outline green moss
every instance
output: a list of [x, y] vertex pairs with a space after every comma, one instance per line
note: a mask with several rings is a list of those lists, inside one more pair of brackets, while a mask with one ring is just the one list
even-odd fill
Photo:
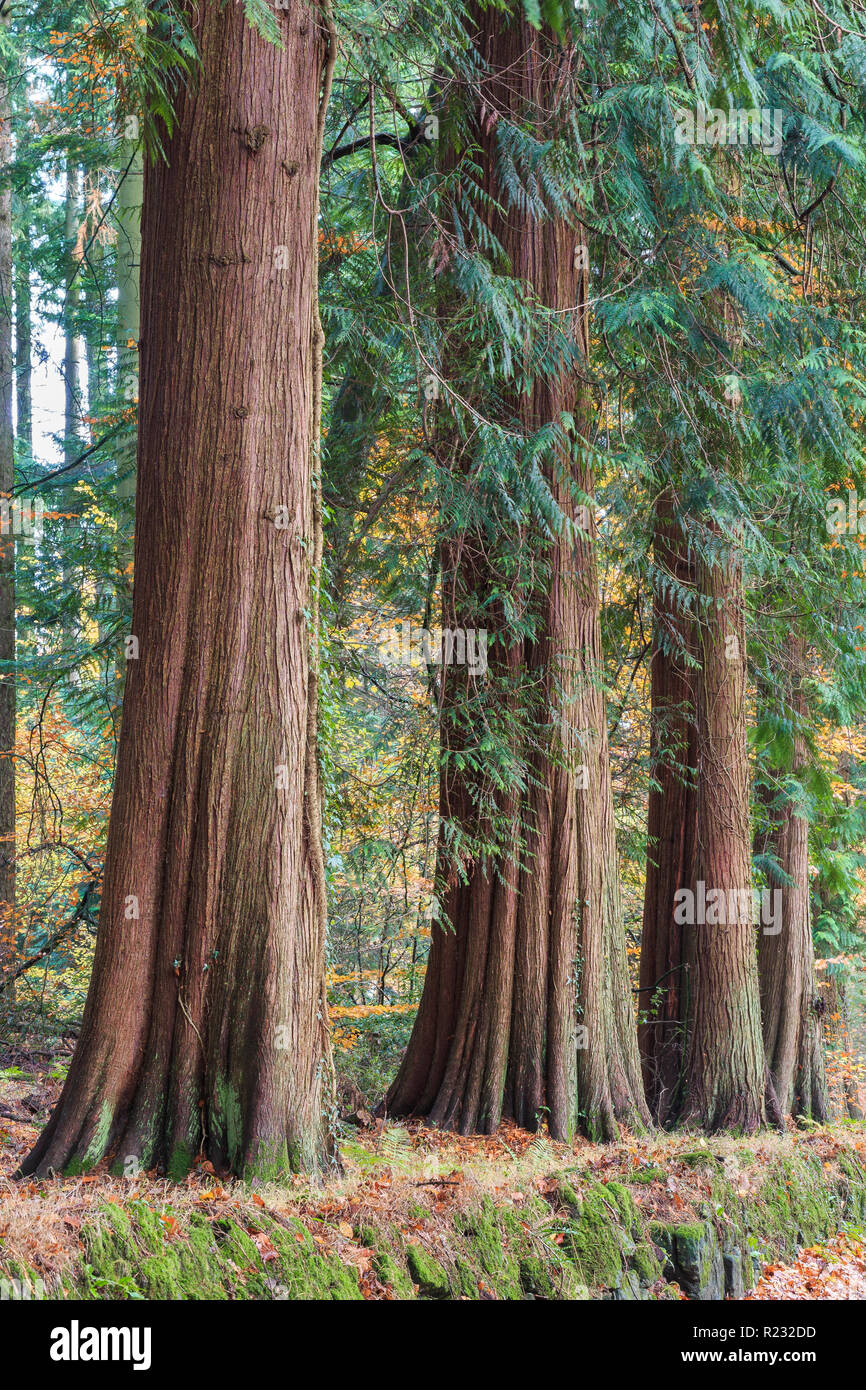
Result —
[[675, 1160], [695, 1169], [703, 1167], [718, 1170], [722, 1167], [721, 1160], [704, 1148], [693, 1151], [678, 1152], [672, 1156]]
[[73, 1157], [67, 1164], [63, 1170], [64, 1176], [71, 1177], [79, 1176], [88, 1172], [95, 1166], [94, 1162], [85, 1158]]
[[565, 1181], [560, 1182], [558, 1191], [559, 1199], [564, 1205], [573, 1209], [579, 1213], [582, 1204], [580, 1199], [571, 1185]]
[[418, 1286], [420, 1297], [430, 1299], [444, 1299], [450, 1296], [450, 1284], [447, 1272], [421, 1245], [413, 1244], [407, 1248], [407, 1262], [412, 1282]]
[[629, 1183], [639, 1185], [649, 1185], [655, 1182], [665, 1182], [667, 1175], [664, 1170], [659, 1167], [653, 1165], [639, 1169], [629, 1174], [627, 1180]]
[[211, 1116], [211, 1124], [215, 1135], [226, 1150], [232, 1170], [238, 1171], [242, 1145], [243, 1119], [239, 1095], [227, 1077], [217, 1077], [215, 1089], [215, 1098]]
[[662, 1266], [651, 1243], [644, 1242], [637, 1246], [632, 1257], [632, 1267], [638, 1276], [640, 1283], [647, 1287], [655, 1283], [662, 1276]]
[[101, 1107], [99, 1117], [83, 1161], [86, 1165], [91, 1166], [99, 1162], [106, 1153], [114, 1114], [113, 1108], [109, 1102], [105, 1101]]
[[[373, 1271], [394, 1299], [575, 1299], [601, 1295], [625, 1299], [672, 1296], [660, 1284], [674, 1275], [698, 1297], [720, 1297], [727, 1254], [729, 1283], [738, 1288], [734, 1258], [748, 1288], [753, 1281], [754, 1258], [790, 1258], [797, 1244], [818, 1242], [866, 1209], [866, 1177], [855, 1153], [842, 1146], [827, 1167], [808, 1140], [764, 1152], [747, 1191], [715, 1167], [708, 1173], [711, 1198], [699, 1197], [698, 1218], [673, 1226], [647, 1220], [633, 1198], [633, 1173], [623, 1182], [590, 1182], [582, 1197], [572, 1184], [572, 1168], [562, 1175], [555, 1197], [530, 1196], [518, 1206], [499, 1206], [490, 1197], [455, 1212], [449, 1224], [436, 1216], [437, 1245], [432, 1249], [416, 1242], [408, 1247], [399, 1225], [374, 1218], [356, 1228], [355, 1236], [369, 1251]], [[107, 1204], [82, 1232], [85, 1254], [80, 1266], [64, 1280], [64, 1296], [97, 1299], [359, 1300], [363, 1296], [357, 1269], [336, 1253], [326, 1253], [299, 1218], [276, 1216], [259, 1207], [242, 1214], [225, 1206], [218, 1221], [197, 1208], [138, 1201]], [[3, 1259], [0, 1245], [0, 1278], [21, 1277]], [[430, 1220], [428, 1209], [413, 1202], [413, 1219]], [[325, 1218], [322, 1233], [333, 1234]]]
[[257, 1179], [263, 1182], [278, 1182], [289, 1177], [294, 1170], [294, 1167], [287, 1142], [283, 1141], [278, 1144], [269, 1144], [259, 1141], [244, 1168], [244, 1177], [247, 1182]]
[[624, 1228], [631, 1235], [640, 1236], [642, 1232], [642, 1222], [631, 1193], [627, 1187], [617, 1182], [611, 1181], [604, 1185], [609, 1200], [613, 1202], [618, 1212]]
[[183, 1229], [172, 1212], [155, 1212], [143, 1203], [134, 1203], [125, 1211], [114, 1205], [107, 1205], [99, 1222], [84, 1233], [87, 1256], [73, 1290], [77, 1297], [182, 1300], [312, 1299], [345, 1301], [362, 1299], [356, 1271], [335, 1256], [321, 1256], [301, 1222], [288, 1222], [288, 1229], [266, 1220], [261, 1224], [279, 1257], [265, 1263], [250, 1234], [229, 1218], [213, 1222], [195, 1213]]
[[575, 1264], [582, 1282], [592, 1287], [609, 1289], [616, 1288], [621, 1281], [623, 1267], [624, 1233], [619, 1224], [620, 1214], [617, 1204], [617, 1194], [611, 1194], [607, 1185], [595, 1184], [587, 1193], [581, 1206], [579, 1216], [570, 1222], [565, 1234], [563, 1248]]
[[182, 1181], [192, 1168], [195, 1157], [194, 1151], [185, 1144], [177, 1144], [174, 1148], [167, 1166], [167, 1176], [174, 1181]]
[[[522, 1293], [518, 1262], [513, 1250], [525, 1242], [525, 1232], [518, 1216], [511, 1210], [498, 1211], [490, 1199], [486, 1198], [479, 1206], [456, 1218], [455, 1228], [466, 1237], [470, 1268], [481, 1273], [480, 1283], [490, 1282], [500, 1298], [519, 1299]], [[475, 1278], [472, 1284], [477, 1291], [479, 1279]]]
[[810, 1245], [824, 1238], [839, 1226], [840, 1197], [827, 1178], [816, 1155], [798, 1154], [793, 1157], [779, 1158], [769, 1164], [757, 1193], [744, 1203], [742, 1209], [743, 1225], [759, 1234], [763, 1245], [775, 1255], [793, 1254], [798, 1244]]
[[376, 1251], [372, 1259], [372, 1266], [375, 1273], [382, 1283], [390, 1289], [399, 1300], [410, 1300], [414, 1298], [414, 1291], [412, 1283], [406, 1270], [388, 1250]]
[[705, 1226], [701, 1223], [691, 1223], [687, 1224], [682, 1224], [672, 1228], [672, 1233], [675, 1241], [681, 1241], [685, 1243], [692, 1243], [700, 1241], [705, 1232]]

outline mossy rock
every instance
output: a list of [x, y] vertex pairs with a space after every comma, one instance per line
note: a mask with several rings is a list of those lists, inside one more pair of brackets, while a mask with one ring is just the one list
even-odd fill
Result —
[[692, 1151], [679, 1152], [672, 1155], [672, 1160], [683, 1163], [693, 1169], [699, 1169], [703, 1167], [715, 1171], [721, 1171], [723, 1167], [722, 1160], [707, 1150], [699, 1149]]
[[470, 1267], [478, 1273], [475, 1283], [476, 1288], [490, 1284], [500, 1298], [520, 1300], [523, 1292], [520, 1279], [518, 1258], [520, 1249], [529, 1245], [520, 1217], [511, 1209], [498, 1210], [488, 1197], [481, 1204], [455, 1218], [455, 1228], [464, 1238], [462, 1252]]
[[637, 1275], [642, 1286], [646, 1288], [654, 1284], [662, 1277], [663, 1267], [653, 1245], [648, 1242], [642, 1242], [636, 1246], [631, 1262], [631, 1267]]
[[617, 1288], [622, 1281], [625, 1252], [633, 1253], [634, 1245], [622, 1224], [624, 1211], [629, 1216], [629, 1209], [620, 1195], [627, 1191], [616, 1184], [598, 1184], [592, 1186], [587, 1192], [580, 1207], [579, 1214], [572, 1219], [565, 1233], [563, 1250], [573, 1262], [583, 1283], [591, 1287], [611, 1290]]
[[[590, 1181], [585, 1168], [561, 1171], [554, 1197], [529, 1194], [519, 1204], [499, 1206], [490, 1196], [454, 1210], [450, 1222], [436, 1216], [437, 1242], [408, 1244], [399, 1224], [375, 1217], [355, 1227], [354, 1237], [369, 1250], [372, 1269], [390, 1299], [575, 1300], [592, 1296], [621, 1300], [688, 1296], [701, 1299], [743, 1296], [767, 1259], [791, 1259], [798, 1245], [821, 1242], [848, 1221], [866, 1220], [866, 1173], [855, 1151], [842, 1143], [827, 1164], [809, 1139], [770, 1144], [744, 1188], [703, 1148], [695, 1154], [695, 1162], [708, 1160], [709, 1200], [702, 1194], [695, 1209], [697, 1218], [679, 1224], [648, 1220], [635, 1201], [635, 1187], [666, 1176], [654, 1164], [611, 1182]], [[79, 1265], [45, 1293], [49, 1297], [144, 1300], [359, 1300], [364, 1296], [356, 1267], [341, 1258], [342, 1242], [324, 1220], [321, 1233], [335, 1240], [331, 1254], [299, 1218], [221, 1205], [217, 1219], [201, 1208], [137, 1200], [107, 1203], [81, 1232], [85, 1253]], [[730, 1146], [735, 1171], [747, 1166], [748, 1151]], [[0, 1278], [22, 1278], [10, 1261], [3, 1262], [0, 1248]], [[428, 1220], [428, 1209], [414, 1202], [413, 1217]]]
[[97, 1223], [83, 1232], [86, 1254], [78, 1296], [86, 1298], [177, 1300], [222, 1300], [228, 1297], [216, 1241], [210, 1223], [196, 1218], [184, 1234], [172, 1237], [171, 1232], [178, 1222], [170, 1211], [159, 1213], [144, 1203], [132, 1203], [126, 1211], [113, 1203], [105, 1206]]
[[674, 1228], [674, 1257], [677, 1279], [687, 1297], [699, 1301], [717, 1300], [724, 1297], [724, 1266], [720, 1247], [714, 1226], [708, 1222], [683, 1225]]
[[414, 1288], [406, 1270], [394, 1257], [390, 1252], [384, 1250], [376, 1252], [372, 1259], [372, 1267], [379, 1280], [400, 1300], [409, 1300], [414, 1299]]
[[762, 1243], [777, 1256], [794, 1255], [798, 1246], [814, 1244], [838, 1228], [841, 1212], [840, 1195], [828, 1181], [817, 1156], [809, 1154], [781, 1158], [769, 1165], [759, 1191], [744, 1204], [744, 1219], [746, 1228], [757, 1233]]
[[723, 1252], [724, 1278], [724, 1285], [725, 1295], [737, 1299], [742, 1297], [746, 1291], [745, 1272], [746, 1264], [751, 1265], [750, 1261], [744, 1259], [742, 1251], [737, 1247], [733, 1247]]
[[603, 1185], [609, 1197], [613, 1202], [618, 1212], [624, 1229], [631, 1235], [637, 1238], [641, 1238], [643, 1231], [643, 1223], [631, 1193], [628, 1187], [618, 1182], [611, 1181]]
[[450, 1282], [447, 1270], [419, 1244], [412, 1244], [407, 1247], [407, 1261], [409, 1274], [413, 1283], [418, 1286], [419, 1296], [426, 1299], [447, 1299], [450, 1295]]
[[356, 1271], [337, 1258], [320, 1254], [302, 1222], [288, 1222], [288, 1229], [265, 1218], [260, 1224], [278, 1255], [265, 1264], [250, 1234], [229, 1218], [211, 1222], [205, 1215], [193, 1214], [184, 1228], [170, 1211], [158, 1212], [141, 1203], [131, 1203], [127, 1210], [108, 1203], [98, 1222], [84, 1232], [86, 1258], [74, 1284], [74, 1295], [88, 1299], [217, 1300], [323, 1299], [341, 1301], [362, 1299]]
[[673, 1231], [670, 1227], [660, 1222], [651, 1222], [648, 1229], [649, 1237], [654, 1248], [662, 1252], [661, 1259], [662, 1275], [665, 1279], [672, 1280], [675, 1272]]

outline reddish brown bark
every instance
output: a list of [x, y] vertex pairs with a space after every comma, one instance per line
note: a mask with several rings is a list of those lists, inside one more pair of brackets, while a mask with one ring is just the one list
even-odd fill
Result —
[[[501, 641], [491, 650], [491, 678], [507, 690], [509, 679], [530, 672], [549, 724], [550, 741], [535, 750], [527, 790], [514, 789], [499, 798], [498, 816], [507, 846], [496, 864], [477, 856], [465, 882], [452, 879], [433, 936], [425, 986], [412, 1038], [387, 1103], [392, 1112], [424, 1114], [435, 1124], [465, 1132], [494, 1130], [504, 1112], [530, 1128], [546, 1118], [555, 1137], [569, 1137], [580, 1122], [592, 1134], [611, 1136], [620, 1118], [639, 1126], [648, 1120], [642, 1093], [620, 908], [601, 658], [598, 585], [593, 536], [568, 525], [576, 517], [575, 495], [592, 492], [593, 475], [578, 455], [563, 448], [547, 464], [548, 481], [568, 524], [544, 557], [550, 567], [535, 641]], [[509, 23], [501, 13], [487, 9], [475, 15], [477, 48], [486, 76], [474, 121], [484, 192], [508, 209], [505, 218], [490, 213], [490, 202], [478, 200], [516, 275], [532, 288], [542, 305], [571, 314], [573, 335], [586, 353], [586, 283], [581, 234], [558, 216], [539, 219], [510, 197], [497, 178], [497, 123], [482, 117], [485, 110], [514, 121], [532, 119], [536, 135], [553, 119], [572, 55], [520, 18]], [[465, 595], [483, 595], [487, 575], [483, 537], [465, 535], [443, 550], [444, 626], [461, 625]], [[551, 380], [537, 381], [518, 405], [521, 424], [530, 431], [568, 411], [579, 419], [584, 409], [579, 383], [568, 371]], [[441, 807], [449, 823], [476, 828], [474, 787], [449, 758], [441, 778]], [[442, 742], [447, 754], [477, 738], [477, 730], [460, 726], [460, 673], [446, 671], [442, 693]], [[488, 627], [505, 632], [505, 616], [489, 609]], [[443, 844], [439, 871], [446, 874], [449, 855]]]
[[[801, 1115], [822, 1123], [828, 1118], [823, 1049], [822, 1005], [818, 996], [810, 915], [808, 822], [791, 796], [783, 796], [770, 807], [772, 825], [766, 842], [770, 858], [778, 864], [782, 875], [771, 877], [770, 888], [780, 887], [782, 905], [781, 930], [777, 933], [759, 932], [759, 972], [765, 1053], [776, 1097], [782, 1114]], [[803, 682], [806, 663], [805, 643], [794, 633], [788, 643], [789, 668], [780, 680], [787, 685], [794, 728], [793, 767], [795, 772], [805, 765], [807, 745], [800, 729], [806, 710]]]
[[317, 700], [314, 577], [320, 552], [316, 442], [321, 333], [316, 306], [319, 110], [325, 48], [319, 10], [301, 3], [277, 13], [282, 49], [253, 33], [239, 5], [190, 7], [202, 63], [197, 83], [178, 95], [175, 129], [146, 171], [143, 223], [141, 382], [133, 632], [140, 646], [127, 680], [95, 963], [77, 1051], [53, 1118], [23, 1167], [26, 1173], [86, 1165], [109, 1153], [180, 1174], [201, 1147], [218, 1169], [271, 1174], [321, 1164], [328, 1145], [324, 1116], [330, 1068], [324, 981], [324, 886], [315, 733]]
[[676, 589], [694, 589], [694, 567], [670, 492], [664, 491], [657, 500], [653, 555], [658, 576], [654, 599], [654, 649], [651, 662], [652, 782], [648, 804], [647, 866], [641, 943], [639, 1040], [646, 1093], [652, 1115], [662, 1125], [675, 1114], [680, 1099], [687, 992], [685, 950], [686, 928], [675, 919], [675, 902], [678, 889], [695, 889], [697, 838], [697, 731], [695, 719], [695, 625], [693, 612], [681, 603]]
[[[698, 760], [696, 877], [706, 890], [751, 894], [749, 780], [746, 739], [745, 626], [742, 572], [734, 539], [725, 546], [720, 537], [714, 564], [702, 557], [697, 564], [698, 590], [705, 603], [699, 630], [699, 673], [696, 681], [697, 751]], [[709, 1130], [730, 1129], [752, 1132], [765, 1122], [764, 1071], [755, 931], [750, 910], [724, 925], [706, 921], [687, 926], [688, 1022], [682, 1119]]]

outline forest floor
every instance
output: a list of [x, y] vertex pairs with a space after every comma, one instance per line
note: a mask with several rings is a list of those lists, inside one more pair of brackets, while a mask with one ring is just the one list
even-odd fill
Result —
[[754, 1290], [745, 1296], [747, 1301], [794, 1300], [866, 1300], [866, 1241], [861, 1237], [842, 1231], [823, 1244], [802, 1251], [798, 1258], [790, 1265], [768, 1264], [764, 1267], [763, 1276]]
[[[853, 1162], [866, 1170], [866, 1125], [762, 1133], [747, 1139], [678, 1133], [639, 1138], [625, 1133], [617, 1144], [597, 1145], [581, 1139], [569, 1146], [506, 1124], [492, 1137], [447, 1135], [416, 1124], [381, 1124], [347, 1129], [341, 1139], [342, 1169], [317, 1185], [299, 1176], [281, 1185], [218, 1179], [208, 1162], [200, 1162], [182, 1183], [173, 1183], [153, 1173], [116, 1177], [103, 1164], [87, 1174], [48, 1181], [14, 1180], [12, 1175], [36, 1139], [61, 1088], [69, 1056], [20, 1050], [0, 1052], [0, 1275], [24, 1268], [59, 1291], [90, 1253], [89, 1233], [105, 1212], [151, 1213], [166, 1241], [188, 1239], [197, 1222], [236, 1226], [245, 1236], [247, 1251], [266, 1273], [278, 1256], [274, 1226], [350, 1273], [354, 1291], [321, 1296], [383, 1298], [413, 1295], [395, 1293], [369, 1232], [394, 1231], [404, 1255], [413, 1248], [440, 1257], [456, 1231], [465, 1230], [467, 1214], [485, 1204], [551, 1249], [575, 1239], [574, 1226], [562, 1221], [563, 1204], [589, 1192], [628, 1191], [632, 1214], [642, 1221], [644, 1236], [662, 1224], [685, 1231], [720, 1210], [718, 1176], [733, 1202], [757, 1201], [764, 1173], [786, 1171], [802, 1157], [828, 1186]], [[757, 1257], [758, 1283], [748, 1297], [759, 1300], [866, 1298], [866, 1247], [862, 1222], [840, 1222], [843, 1232], [825, 1231], [819, 1240], [796, 1242], [774, 1258]], [[648, 1297], [685, 1297], [678, 1286], [659, 1279]], [[468, 1297], [505, 1297], [480, 1277]], [[236, 1258], [231, 1265], [244, 1285], [254, 1272]], [[107, 1297], [143, 1296], [122, 1290]]]

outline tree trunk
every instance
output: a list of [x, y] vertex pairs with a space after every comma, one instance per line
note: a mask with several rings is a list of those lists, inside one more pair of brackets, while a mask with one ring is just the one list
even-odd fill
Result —
[[84, 353], [84, 345], [79, 329], [78, 318], [81, 296], [79, 265], [75, 254], [81, 210], [81, 170], [71, 153], [67, 159], [65, 205], [66, 288], [64, 318], [64, 464], [70, 463], [81, 450], [82, 400], [81, 369]]
[[[65, 215], [66, 289], [63, 315], [64, 333], [63, 379], [64, 383], [64, 420], [63, 459], [64, 467], [69, 467], [82, 451], [83, 426], [82, 365], [84, 358], [84, 343], [80, 332], [81, 280], [76, 248], [81, 216], [81, 169], [70, 151], [66, 164]], [[65, 518], [61, 523], [62, 571], [63, 581], [62, 628], [67, 644], [73, 644], [78, 640], [80, 625], [80, 578], [75, 557], [81, 553], [78, 532], [79, 518], [76, 514], [74, 474], [69, 473], [60, 494], [60, 509]]]
[[[12, 159], [12, 116], [9, 61], [4, 55], [4, 69], [0, 74], [0, 213], [0, 498], [4, 499], [2, 525], [0, 529], [0, 973], [15, 956], [15, 784], [16, 678], [15, 547], [14, 518], [10, 501], [14, 486], [13, 376], [12, 317], [13, 295], [12, 224], [12, 200], [7, 178]], [[7, 35], [11, 20], [10, 5], [0, 4], [0, 23]]]
[[31, 229], [26, 221], [20, 228], [16, 241], [17, 249], [15, 271], [15, 326], [16, 438], [23, 454], [28, 458], [32, 453], [33, 446], [32, 423], [32, 304], [30, 278], [30, 251]]
[[[141, 223], [143, 188], [143, 160], [139, 139], [123, 141], [121, 145], [121, 180], [116, 199], [117, 245], [117, 394], [126, 409], [134, 411], [139, 392]], [[128, 605], [127, 596], [131, 589], [131, 575], [127, 572], [131, 567], [133, 552], [134, 503], [136, 487], [134, 457], [128, 463], [122, 458], [116, 496], [124, 509], [121, 521], [123, 536], [120, 552], [120, 606]]]
[[[752, 920], [749, 808], [749, 770], [747, 757], [744, 600], [742, 571], [735, 540], [724, 547], [717, 532], [718, 550], [713, 563], [701, 557], [697, 564], [698, 592], [705, 601], [699, 630], [700, 668], [697, 674], [697, 842], [695, 924], [687, 926], [689, 971], [688, 1024], [683, 1119], [711, 1131], [733, 1128], [750, 1134], [765, 1122], [764, 1068], [755, 930]], [[710, 909], [710, 893], [721, 895], [723, 904]], [[700, 911], [700, 885], [707, 897], [705, 914]]]
[[[823, 1124], [828, 1117], [824, 1067], [822, 1013], [815, 972], [810, 909], [808, 820], [799, 812], [797, 801], [784, 795], [770, 807], [771, 827], [767, 842], [770, 859], [778, 865], [782, 874], [770, 877], [769, 890], [780, 889], [782, 907], [780, 932], [759, 932], [758, 960], [765, 1055], [782, 1115], [801, 1115]], [[794, 774], [806, 764], [806, 744], [800, 728], [807, 711], [803, 688], [806, 660], [805, 642], [796, 634], [789, 639], [789, 670], [779, 676], [786, 685], [794, 727], [793, 768]]]
[[[412, 1038], [387, 1103], [392, 1112], [426, 1114], [431, 1123], [463, 1132], [493, 1132], [505, 1112], [533, 1129], [546, 1117], [553, 1136], [568, 1139], [580, 1123], [593, 1135], [612, 1135], [619, 1117], [638, 1125], [646, 1123], [620, 910], [601, 654], [598, 581], [591, 524], [574, 532], [575, 492], [591, 493], [594, 479], [578, 453], [560, 448], [546, 465], [549, 484], [567, 520], [548, 553], [549, 573], [535, 643], [506, 640], [506, 614], [490, 609], [483, 538], [465, 535], [443, 547], [443, 628], [460, 627], [472, 595], [501, 631], [491, 654], [490, 677], [504, 687], [526, 667], [535, 674], [550, 724], [548, 745], [537, 749], [527, 790], [503, 793], [498, 809], [505, 847], [496, 864], [477, 855], [464, 882], [453, 877], [433, 933], [426, 980]], [[486, 8], [474, 15], [484, 88], [471, 117], [485, 196], [478, 203], [509, 258], [513, 274], [532, 287], [541, 304], [571, 314], [574, 338], [587, 352], [586, 276], [581, 234], [559, 217], [536, 218], [499, 183], [496, 126], [484, 113], [519, 122], [531, 110], [537, 136], [554, 118], [570, 54], [522, 18], [508, 22], [501, 13]], [[477, 743], [477, 728], [461, 726], [459, 681], [471, 679], [455, 667], [442, 669], [441, 738], [445, 755], [440, 794], [442, 816], [453, 824], [472, 827], [476, 805], [470, 780], [457, 770], [454, 752]], [[567, 412], [582, 416], [581, 386], [568, 371], [534, 384], [517, 405], [522, 428], [531, 431]], [[440, 879], [450, 859], [441, 845]], [[508, 210], [504, 218], [494, 211], [496, 201]]]
[[824, 1010], [829, 1055], [835, 1065], [836, 1083], [831, 1089], [829, 1099], [832, 1119], [843, 1117], [860, 1121], [865, 1118], [859, 1095], [863, 1083], [858, 1084], [857, 1068], [851, 1066], [858, 1054], [857, 1042], [852, 1033], [845, 976], [838, 966], [827, 968]]
[[325, 972], [325, 914], [320, 781], [317, 760], [317, 578], [322, 555], [318, 429], [321, 400], [321, 330], [316, 303], [318, 190], [323, 108], [330, 79], [319, 9], [301, 4], [275, 12], [285, 46], [271, 45], [251, 29], [240, 6], [196, 6], [189, 13], [202, 62], [196, 83], [178, 94], [173, 133], [162, 132], [166, 157], [146, 164], [143, 220], [141, 378], [133, 630], [140, 646], [127, 680], [95, 963], [79, 1042], [57, 1110], [22, 1170], [42, 1172], [90, 1164], [111, 1152], [122, 1165], [159, 1163], [179, 1177], [201, 1148], [218, 1170], [273, 1176], [322, 1165], [330, 1148], [324, 1108], [331, 1103]]
[[670, 587], [694, 589], [694, 565], [669, 491], [664, 491], [657, 500], [653, 558], [663, 582], [657, 582], [654, 598], [654, 650], [651, 662], [652, 779], [649, 796], [647, 862], [640, 963], [641, 1022], [639, 1036], [645, 1087], [651, 1114], [662, 1125], [675, 1115], [681, 1097], [687, 992], [684, 927], [675, 917], [676, 893], [681, 889], [696, 889], [695, 859], [697, 848], [697, 734], [694, 705], [695, 667], [695, 625], [693, 613]]

